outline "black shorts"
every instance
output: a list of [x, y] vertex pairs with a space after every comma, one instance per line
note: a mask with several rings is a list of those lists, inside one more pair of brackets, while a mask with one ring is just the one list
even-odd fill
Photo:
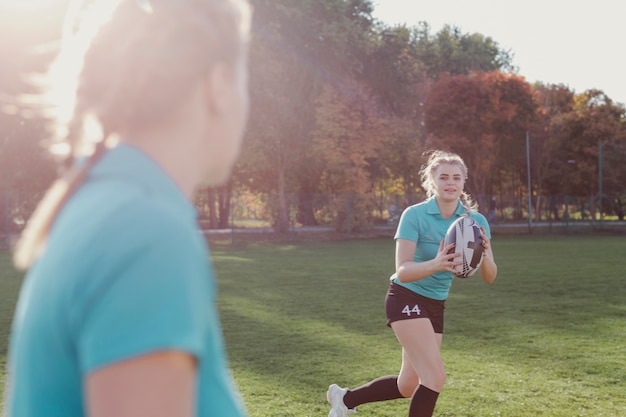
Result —
[[435, 333], [443, 334], [444, 318], [445, 300], [437, 300], [422, 296], [406, 288], [391, 281], [390, 286], [385, 299], [385, 306], [387, 318], [387, 325], [391, 327], [391, 323], [396, 321], [419, 318], [426, 318], [430, 319]]

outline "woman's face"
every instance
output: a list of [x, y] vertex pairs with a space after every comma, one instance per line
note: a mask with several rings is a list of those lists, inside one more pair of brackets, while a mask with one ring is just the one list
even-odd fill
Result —
[[443, 202], [450, 202], [458, 200], [461, 196], [464, 189], [464, 175], [461, 169], [461, 167], [455, 164], [444, 163], [438, 166], [434, 172], [435, 194], [437, 199]]
[[233, 67], [229, 67], [229, 74], [223, 78], [223, 84], [219, 91], [219, 97], [214, 98], [220, 102], [219, 109], [213, 122], [213, 136], [210, 140], [214, 143], [209, 171], [206, 179], [209, 185], [217, 185], [226, 182], [239, 155], [249, 112], [248, 78], [247, 57], [243, 55]]

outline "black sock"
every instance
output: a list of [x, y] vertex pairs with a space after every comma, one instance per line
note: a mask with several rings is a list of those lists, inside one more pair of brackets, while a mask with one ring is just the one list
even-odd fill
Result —
[[432, 390], [420, 384], [412, 397], [409, 409], [409, 417], [431, 417], [433, 413], [438, 397], [439, 393]]
[[345, 395], [343, 400], [348, 409], [352, 409], [361, 404], [373, 402], [403, 398], [398, 389], [397, 384], [398, 376], [386, 376], [375, 379], [364, 385], [353, 390], [348, 390]]

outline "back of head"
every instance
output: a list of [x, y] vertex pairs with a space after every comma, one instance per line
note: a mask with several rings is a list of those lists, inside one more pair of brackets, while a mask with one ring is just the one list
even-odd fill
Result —
[[57, 120], [61, 140], [67, 139], [73, 151], [84, 136], [85, 120], [94, 120], [106, 135], [143, 127], [161, 119], [174, 109], [187, 91], [215, 62], [224, 62], [234, 65], [239, 60], [245, 45], [243, 39], [247, 34], [249, 18], [246, 3], [238, 0], [101, 0], [91, 3], [86, 10], [75, 8], [66, 21], [62, 49], [53, 67], [50, 80], [52, 89], [58, 91], [54, 105], [60, 110]]
[[21, 268], [29, 267], [38, 254], [57, 215], [67, 200], [84, 180], [89, 170], [104, 151], [104, 141], [109, 135], [144, 128], [165, 118], [174, 111], [197, 81], [217, 63], [236, 66], [245, 54], [249, 24], [249, 8], [246, 0], [93, 0], [83, 7], [81, 0], [73, 0], [70, 4], [64, 26], [61, 49], [48, 74], [49, 88], [45, 96], [54, 124], [54, 149], [64, 151], [70, 164], [76, 155], [98, 144], [88, 163], [71, 169], [53, 185], [34, 213], [17, 246], [14, 258], [16, 265]]

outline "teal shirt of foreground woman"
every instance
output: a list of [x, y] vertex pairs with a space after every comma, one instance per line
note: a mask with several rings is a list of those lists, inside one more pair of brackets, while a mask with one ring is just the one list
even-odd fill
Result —
[[88, 179], [62, 210], [48, 238], [46, 250], [26, 276], [15, 315], [9, 353], [9, 379], [6, 396], [10, 415], [25, 417], [77, 417], [86, 415], [83, 382], [88, 374], [105, 366], [153, 352], [167, 350], [180, 351], [193, 355], [197, 362], [197, 416], [245, 416], [240, 400], [233, 393], [232, 379], [226, 366], [224, 345], [215, 304], [216, 286], [206, 244], [197, 229], [195, 209], [170, 177], [147, 155], [130, 145], [120, 145], [108, 152], [89, 174]]

